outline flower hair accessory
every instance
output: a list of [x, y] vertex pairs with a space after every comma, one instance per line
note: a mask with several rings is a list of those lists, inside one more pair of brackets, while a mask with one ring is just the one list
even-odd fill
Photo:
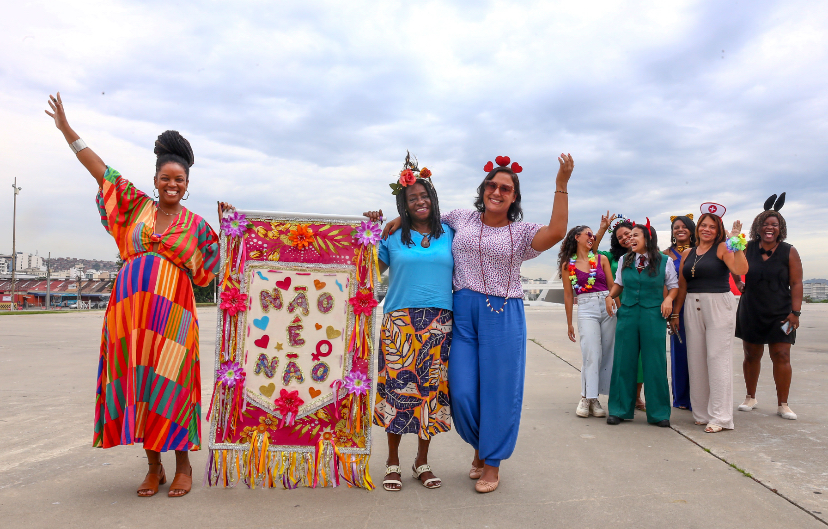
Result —
[[616, 215], [617, 219], [607, 231], [612, 234], [619, 224], [625, 222], [629, 222], [635, 225], [635, 222], [631, 219], [626, 217], [619, 213]]
[[[512, 162], [510, 167], [509, 165], [511, 160], [508, 156], [497, 156], [495, 159], [495, 163], [500, 167], [509, 167], [514, 173], [518, 173], [522, 172], [523, 168], [516, 162]], [[488, 173], [494, 169], [494, 165], [490, 160], [484, 167], [484, 171]]]
[[430, 178], [433, 174], [427, 167], [419, 168], [416, 156], [412, 162], [410, 153], [407, 150], [407, 155], [402, 169], [399, 174], [397, 182], [388, 185], [392, 190], [392, 195], [397, 196], [404, 188], [417, 183], [427, 184], [434, 188], [433, 184]]

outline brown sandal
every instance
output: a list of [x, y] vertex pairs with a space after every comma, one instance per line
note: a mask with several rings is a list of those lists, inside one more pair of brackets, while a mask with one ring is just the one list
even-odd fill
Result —
[[[169, 497], [182, 497], [191, 491], [192, 485], [192, 465], [188, 474], [180, 473], [176, 473], [170, 487], [168, 494]], [[184, 491], [184, 494], [174, 494], [174, 491]]]
[[[161, 468], [160, 472], [152, 473], [148, 473], [137, 491], [138, 497], [151, 497], [157, 494], [159, 486], [166, 483], [166, 477], [163, 465], [158, 464]], [[151, 494], [141, 494], [141, 491], [151, 491]]]

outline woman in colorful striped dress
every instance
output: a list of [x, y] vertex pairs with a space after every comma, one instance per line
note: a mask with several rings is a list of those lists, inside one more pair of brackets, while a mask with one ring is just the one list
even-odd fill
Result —
[[[51, 116], [80, 161], [97, 181], [100, 190], [96, 198], [103, 225], [116, 241], [124, 264], [116, 279], [104, 321], [98, 371], [93, 446], [105, 448], [142, 442], [148, 458], [149, 472], [138, 490], [138, 496], [151, 497], [166, 480], [160, 453], [170, 450], [176, 451], [176, 472], [168, 495], [172, 497], [182, 496], [191, 490], [193, 476], [187, 451], [200, 449], [201, 440], [201, 407], [198, 321], [192, 283], [202, 286], [209, 284], [219, 266], [218, 237], [204, 219], [183, 207], [179, 202], [187, 198], [189, 169], [193, 162], [193, 154], [188, 141], [175, 131], [165, 131], [155, 143], [156, 171], [154, 182], [157, 201], [140, 191], [97, 156], [69, 126], [59, 94], [50, 97]], [[219, 204], [219, 215], [227, 204]]]

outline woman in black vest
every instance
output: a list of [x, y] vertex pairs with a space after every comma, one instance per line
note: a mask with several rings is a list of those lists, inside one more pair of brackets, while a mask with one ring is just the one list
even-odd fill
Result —
[[767, 344], [773, 365], [773, 375], [776, 386], [778, 401], [778, 415], [786, 419], [794, 420], [798, 417], [787, 405], [791, 378], [790, 350], [795, 341], [803, 296], [803, 271], [800, 256], [793, 246], [785, 242], [787, 231], [785, 219], [778, 212], [784, 204], [785, 192], [778, 199], [774, 194], [765, 202], [764, 211], [754, 219], [745, 253], [749, 264], [749, 270], [744, 283], [734, 276], [737, 286], [743, 293], [739, 303], [735, 335], [743, 340], [744, 359], [743, 368], [747, 392], [745, 401], [737, 408], [741, 411], [750, 411], [757, 406], [756, 391], [765, 344]]

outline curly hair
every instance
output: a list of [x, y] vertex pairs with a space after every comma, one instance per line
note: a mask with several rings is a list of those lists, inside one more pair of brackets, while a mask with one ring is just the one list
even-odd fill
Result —
[[768, 210], [757, 215], [753, 221], [750, 231], [750, 240], [758, 241], [762, 238], [760, 232], [763, 224], [768, 218], [773, 217], [777, 218], [779, 225], [779, 235], [777, 238], [777, 242], [783, 242], [787, 237], [787, 228], [785, 219], [779, 212], [772, 210]]
[[161, 167], [168, 163], [177, 163], [183, 168], [188, 178], [189, 174], [189, 169], [194, 163], [194, 155], [190, 143], [178, 131], [172, 130], [168, 130], [159, 135], [155, 143], [154, 152], [157, 156], [156, 165], [156, 176], [160, 171]]
[[519, 179], [516, 173], [507, 167], [497, 167], [489, 172], [478, 187], [477, 192], [477, 196], [474, 205], [478, 212], [483, 213], [485, 212], [484, 200], [483, 200], [486, 183], [499, 173], [504, 173], [510, 175], [514, 186], [515, 200], [510, 206], [507, 215], [508, 219], [513, 222], [522, 221], [523, 215], [521, 204], [521, 196]]
[[[658, 248], [657, 234], [655, 230], [647, 230], [645, 226], [641, 225], [637, 225], [632, 229], [639, 229], [642, 233], [645, 240], [648, 263], [646, 267], [650, 276], [655, 276], [659, 273], [657, 268], [660, 264], [663, 255]], [[631, 251], [626, 255], [621, 269], [633, 266], [633, 262], [635, 257], [635, 253]]]
[[572, 228], [569, 231], [562, 242], [561, 241], [558, 257], [558, 273], [559, 277], [562, 277], [562, 266], [564, 262], [568, 262], [571, 256], [577, 252], [578, 241], [575, 239], [585, 230], [589, 227], [585, 225], [580, 225]]
[[618, 261], [623, 255], [629, 251], [628, 249], [623, 247], [618, 239], [617, 235], [618, 229], [624, 227], [630, 230], [635, 226], [631, 220], [624, 220], [616, 225], [612, 233], [610, 240], [610, 252], [614, 260]]
[[438, 198], [436, 192], [432, 184], [425, 183], [421, 178], [416, 183], [405, 187], [404, 190], [396, 195], [396, 202], [397, 210], [400, 216], [401, 242], [409, 247], [413, 244], [411, 237], [411, 218], [408, 211], [407, 198], [407, 193], [417, 184], [421, 185], [425, 190], [431, 202], [431, 209], [429, 217], [430, 229], [430, 237], [436, 239], [445, 232], [442, 227]]

